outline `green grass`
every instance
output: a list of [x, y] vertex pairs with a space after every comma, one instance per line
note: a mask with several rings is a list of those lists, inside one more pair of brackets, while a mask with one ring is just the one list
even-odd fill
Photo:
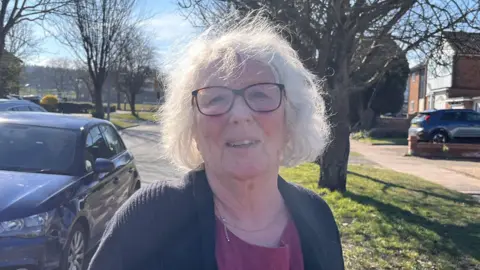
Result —
[[137, 116], [134, 116], [129, 113], [112, 113], [110, 117], [110, 121], [118, 128], [116, 129], [123, 129], [133, 127], [138, 125], [140, 120], [141, 121], [151, 121], [155, 122], [156, 118], [155, 113], [151, 112], [139, 112], [138, 111]]
[[374, 145], [408, 145], [408, 139], [406, 138], [367, 138], [369, 137], [365, 138], [358, 139], [359, 141], [367, 143]]
[[[135, 107], [136, 111], [143, 111], [150, 112], [158, 110], [159, 106], [160, 105], [144, 104], [136, 104]], [[121, 103], [119, 108], [116, 109], [120, 110], [124, 110], [124, 105], [125, 104]], [[126, 104], [126, 108], [125, 106], [126, 111], [130, 111], [130, 105], [128, 104]]]
[[349, 166], [347, 192], [343, 194], [316, 188], [320, 168], [314, 164], [304, 164], [294, 168], [282, 168], [281, 175], [286, 179], [300, 184], [321, 194], [332, 209], [341, 233], [346, 269], [480, 269], [480, 204], [467, 195], [461, 194], [412, 176], [382, 169], [378, 169], [367, 166]]
[[364, 155], [359, 154], [361, 153], [351, 151], [350, 152], [349, 156], [354, 157], [361, 157]]

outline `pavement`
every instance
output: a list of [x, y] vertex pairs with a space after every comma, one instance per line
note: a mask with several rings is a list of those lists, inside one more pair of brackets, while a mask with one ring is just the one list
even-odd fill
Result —
[[144, 124], [119, 131], [128, 149], [133, 153], [137, 167], [141, 176], [142, 184], [149, 184], [156, 181], [163, 181], [176, 180], [183, 176], [184, 173], [177, 171], [169, 162], [162, 158], [162, 150], [160, 144], [160, 129], [158, 124]]
[[477, 173], [479, 169], [479, 162], [443, 160], [432, 160], [416, 157], [406, 156], [407, 149], [406, 146], [398, 146], [394, 145], [382, 146], [378, 145], [374, 146], [356, 141], [351, 140], [351, 151], [356, 152], [362, 155], [367, 159], [383, 167], [391, 169], [398, 172], [405, 173], [419, 177], [431, 182], [438, 184], [450, 189], [460, 192], [473, 195], [480, 196], [480, 174], [477, 179]]

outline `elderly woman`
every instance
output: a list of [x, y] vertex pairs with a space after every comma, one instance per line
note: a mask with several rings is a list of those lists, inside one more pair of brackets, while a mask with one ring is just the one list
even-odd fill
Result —
[[329, 131], [325, 116], [317, 78], [304, 67], [291, 47], [266, 20], [259, 16], [249, 16], [232, 27], [223, 27], [216, 31], [210, 31], [191, 42], [169, 70], [166, 93], [166, 102], [161, 112], [163, 149], [169, 159], [177, 166], [191, 170], [183, 178], [176, 181], [160, 181], [138, 192], [118, 211], [107, 229], [90, 265], [91, 270], [189, 269], [252, 270], [260, 269], [329, 270], [344, 269], [341, 245], [338, 229], [328, 205], [315, 193], [286, 181], [279, 176], [279, 166], [291, 166], [315, 159], [327, 143]]

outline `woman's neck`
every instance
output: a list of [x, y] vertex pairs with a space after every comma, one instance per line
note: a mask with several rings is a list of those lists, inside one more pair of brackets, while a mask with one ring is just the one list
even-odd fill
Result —
[[285, 214], [286, 211], [283, 199], [278, 189], [278, 174], [276, 171], [263, 174], [251, 179], [235, 179], [226, 175], [210, 173], [207, 167], [207, 176], [209, 184], [214, 194], [215, 207], [216, 214], [229, 223], [233, 223], [245, 229], [258, 229], [259, 227], [266, 226], [280, 215]]

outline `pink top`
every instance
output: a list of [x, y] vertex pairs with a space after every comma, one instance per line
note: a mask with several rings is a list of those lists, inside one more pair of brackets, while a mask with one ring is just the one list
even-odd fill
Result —
[[225, 233], [224, 225], [217, 217], [216, 222], [216, 259], [219, 270], [304, 270], [303, 259], [300, 241], [297, 230], [293, 221], [289, 221], [285, 229], [281, 238], [281, 246], [274, 248], [264, 247], [250, 244], [240, 239], [227, 229], [228, 237], [230, 241], [227, 241]]

